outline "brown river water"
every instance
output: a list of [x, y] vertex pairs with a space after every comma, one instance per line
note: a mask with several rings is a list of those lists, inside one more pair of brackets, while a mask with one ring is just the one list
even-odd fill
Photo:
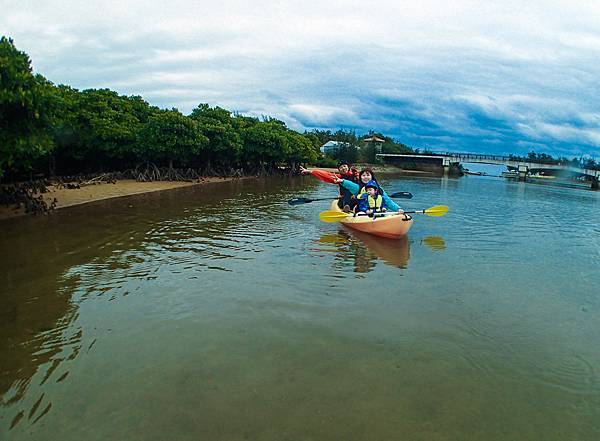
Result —
[[423, 209], [436, 204], [449, 204], [450, 212], [441, 219], [418, 215], [407, 238], [396, 241], [355, 233], [336, 223], [320, 223], [318, 213], [329, 208], [326, 201], [292, 207], [285, 202], [292, 197], [334, 197], [336, 188], [309, 178], [270, 178], [208, 185], [117, 199], [61, 210], [50, 215], [0, 221], [0, 440], [467, 440], [598, 440], [600, 431], [600, 192], [548, 187], [477, 177], [455, 179], [386, 177], [380, 181], [389, 192], [411, 191], [415, 198], [397, 201], [407, 209]]

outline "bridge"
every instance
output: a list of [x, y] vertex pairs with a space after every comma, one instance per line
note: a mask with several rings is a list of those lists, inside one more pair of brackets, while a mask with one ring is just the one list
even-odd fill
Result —
[[434, 152], [430, 154], [377, 154], [376, 156], [384, 160], [389, 160], [395, 158], [420, 159], [428, 159], [439, 160], [443, 168], [444, 174], [447, 174], [451, 166], [460, 164], [460, 162], [479, 163], [499, 165], [504, 165], [518, 170], [519, 179], [525, 181], [529, 171], [534, 170], [555, 170], [562, 171], [582, 176], [582, 174], [591, 178], [591, 189], [599, 190], [600, 170], [588, 169], [559, 164], [550, 164], [528, 161], [517, 160], [508, 156], [464, 153], [438, 152]]

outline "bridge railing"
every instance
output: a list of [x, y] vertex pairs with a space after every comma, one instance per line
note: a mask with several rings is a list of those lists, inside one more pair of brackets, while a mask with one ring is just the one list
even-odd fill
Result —
[[430, 153], [438, 156], [453, 157], [457, 157], [461, 159], [469, 159], [490, 160], [507, 161], [512, 160], [510, 156], [493, 155], [485, 154], [480, 154], [457, 152], [459, 153], [447, 152], [432, 152]]
[[377, 154], [377, 156], [384, 157], [404, 156], [407, 157], [441, 157], [456, 158], [462, 161], [476, 160], [483, 161], [490, 160], [507, 163], [517, 163], [525, 165], [531, 169], [541, 168], [546, 169], [552, 168], [565, 170], [594, 177], [597, 179], [600, 178], [600, 170], [585, 169], [580, 167], [576, 167], [569, 164], [555, 163], [549, 163], [533, 161], [522, 159], [512, 156], [488, 155], [483, 154], [461, 153], [427, 151], [422, 153], [402, 154]]

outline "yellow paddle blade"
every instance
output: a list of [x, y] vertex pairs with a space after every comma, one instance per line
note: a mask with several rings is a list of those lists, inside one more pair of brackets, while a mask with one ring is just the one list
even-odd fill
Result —
[[335, 211], [324, 211], [319, 214], [319, 217], [321, 221], [326, 222], [336, 222], [346, 218], [350, 215], [347, 213]]
[[445, 249], [446, 247], [445, 242], [443, 238], [439, 236], [428, 236], [421, 241], [430, 248], [435, 251], [441, 251]]
[[442, 205], [438, 205], [427, 209], [423, 211], [423, 212], [429, 216], [436, 217], [440, 217], [445, 215], [448, 211], [448, 206]]

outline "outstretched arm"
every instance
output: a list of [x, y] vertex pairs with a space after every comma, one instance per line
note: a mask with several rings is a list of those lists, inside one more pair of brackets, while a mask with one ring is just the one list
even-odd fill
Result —
[[360, 186], [354, 182], [345, 179], [341, 179], [339, 178], [334, 182], [339, 184], [346, 189], [350, 191], [353, 195], [357, 195], [358, 194], [360, 190]]
[[335, 173], [317, 169], [307, 169], [301, 166], [300, 165], [300, 170], [301, 174], [305, 175], [306, 174], [310, 174], [322, 181], [328, 183], [336, 183], [335, 179], [339, 179]]

